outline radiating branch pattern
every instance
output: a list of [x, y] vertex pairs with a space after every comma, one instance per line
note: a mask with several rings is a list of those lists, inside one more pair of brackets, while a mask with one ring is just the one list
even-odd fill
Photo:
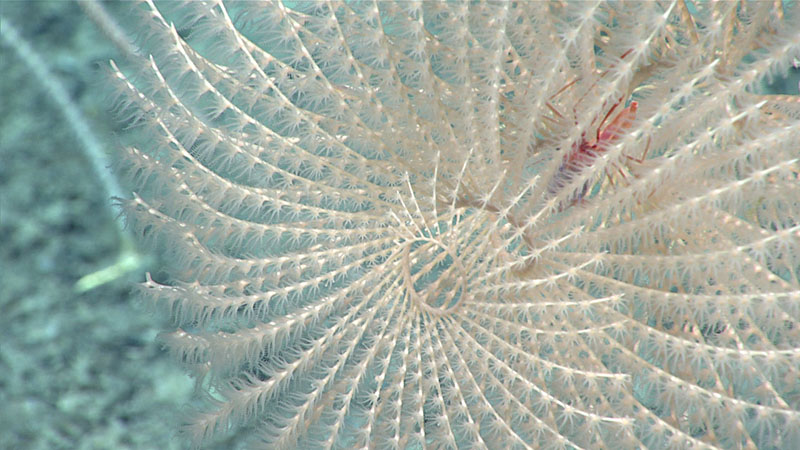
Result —
[[170, 311], [177, 328], [163, 337], [170, 351], [196, 375], [206, 403], [190, 420], [185, 432], [197, 443], [234, 430], [254, 432], [254, 444], [268, 448], [638, 448], [643, 447], [800, 448], [800, 101], [797, 96], [763, 94], [762, 83], [787, 72], [800, 55], [800, 13], [795, 3], [735, 2], [691, 5], [681, 2], [253, 2], [193, 1], [165, 7], [147, 1], [141, 7], [142, 47], [152, 54], [121, 71], [114, 63], [111, 75], [125, 119], [142, 127], [146, 138], [126, 149], [120, 169], [138, 191], [124, 206], [130, 227], [166, 253], [169, 277], [147, 280], [140, 288], [146, 298]]

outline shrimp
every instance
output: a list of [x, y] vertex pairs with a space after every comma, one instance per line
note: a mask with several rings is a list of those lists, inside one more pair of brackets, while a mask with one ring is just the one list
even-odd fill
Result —
[[[615, 143], [623, 132], [631, 127], [636, 115], [638, 103], [633, 101], [611, 120], [611, 122], [603, 129], [603, 124], [621, 102], [621, 100], [611, 108], [597, 129], [595, 138], [588, 141], [584, 133], [579, 143], [573, 146], [572, 150], [564, 155], [562, 162], [556, 173], [551, 180], [547, 191], [552, 195], [556, 194], [562, 187], [568, 185], [583, 168], [588, 166], [610, 146]], [[590, 182], [586, 182], [570, 206], [582, 199], [589, 187]], [[630, 159], [641, 162], [645, 158], [646, 153], [639, 159], [628, 157]]]
[[[580, 173], [582, 169], [589, 166], [624, 134], [627, 130], [631, 128], [636, 118], [638, 107], [638, 102], [632, 101], [614, 116], [606, 126], [605, 124], [623, 102], [623, 96], [609, 109], [598, 126], [593, 139], [588, 139], [585, 131], [581, 136], [580, 142], [574, 144], [572, 149], [564, 155], [561, 164], [550, 181], [547, 190], [549, 195], [555, 195], [562, 189], [573, 181], [574, 177]], [[591, 180], [587, 181], [573, 197], [571, 201], [560, 206], [559, 212], [581, 201], [592, 184]], [[645, 160], [650, 144], [649, 139], [647, 145], [640, 159], [625, 155], [627, 159], [641, 164]], [[578, 80], [573, 80], [555, 94], [559, 94], [574, 84]], [[564, 118], [555, 108], [548, 103], [548, 107], [559, 117]], [[626, 178], [621, 168], [617, 167], [622, 179]], [[610, 181], [613, 185], [611, 174], [607, 172]], [[629, 51], [623, 54], [622, 58], [628, 55]]]

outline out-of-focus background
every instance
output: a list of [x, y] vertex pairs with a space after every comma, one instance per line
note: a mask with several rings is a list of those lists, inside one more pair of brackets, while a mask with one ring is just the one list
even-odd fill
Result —
[[[179, 425], [180, 408], [190, 400], [193, 383], [155, 342], [156, 333], [169, 326], [165, 319], [155, 317], [134, 301], [129, 291], [145, 270], [157, 271], [157, 264], [151, 257], [137, 269], [106, 284], [77, 284], [81, 279], [114, 266], [126, 252], [111, 201], [77, 138], [55, 102], [13, 50], [5, 45], [0, 46], [0, 449], [169, 449], [186, 447], [174, 435]], [[51, 73], [63, 83], [68, 98], [79, 108], [104, 150], [112, 155], [126, 131], [112, 117], [101, 70], [118, 52], [74, 1], [0, 0], [0, 13], [44, 59]], [[770, 88], [776, 92], [797, 94], [800, 71], [795, 69], [791, 77], [776, 81]], [[132, 3], [107, 1], [104, 5], [118, 18]], [[229, 448], [225, 443], [217, 443], [217, 448]]]
[[[179, 424], [180, 408], [190, 399], [193, 382], [160, 348], [154, 337], [169, 324], [149, 313], [129, 292], [145, 270], [156, 271], [154, 261], [107, 284], [80, 293], [76, 284], [83, 277], [114, 266], [124, 252], [112, 202], [55, 102], [11, 48], [0, 44], [0, 449], [174, 449], [187, 447], [174, 436]], [[53, 75], [63, 83], [66, 93], [83, 114], [104, 151], [115, 152], [122, 129], [109, 112], [108, 91], [104, 89], [101, 67], [119, 55], [108, 39], [101, 34], [75, 1], [0, 0], [0, 13], [44, 59]], [[131, 7], [129, 2], [107, 2], [106, 6], [113, 13]]]

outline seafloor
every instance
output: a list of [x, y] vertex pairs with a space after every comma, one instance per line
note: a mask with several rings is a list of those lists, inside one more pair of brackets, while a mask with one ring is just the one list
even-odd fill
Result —
[[[129, 287], [150, 267], [80, 294], [74, 289], [79, 278], [114, 264], [121, 253], [120, 236], [110, 198], [97, 179], [79, 143], [50, 97], [10, 48], [0, 45], [0, 449], [115, 449], [175, 449], [185, 447], [174, 436], [181, 407], [191, 395], [192, 383], [153, 340], [164, 325], [132, 300]], [[109, 112], [98, 67], [115, 56], [115, 50], [72, 1], [1, 1], [0, 11], [39, 52], [82, 111], [107, 151], [114, 151], [119, 130]]]

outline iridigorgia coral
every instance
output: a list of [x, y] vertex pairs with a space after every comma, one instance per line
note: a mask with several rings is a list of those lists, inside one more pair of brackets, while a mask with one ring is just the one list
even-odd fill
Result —
[[163, 337], [170, 350], [196, 375], [207, 401], [186, 427], [195, 442], [242, 426], [267, 448], [399, 448], [800, 447], [800, 104], [797, 97], [762, 94], [761, 83], [787, 71], [800, 54], [798, 8], [769, 2], [728, 2], [694, 5], [678, 2], [587, 3], [505, 2], [372, 2], [187, 2], [165, 17], [154, 4], [142, 9], [143, 47], [152, 53], [131, 79], [117, 69], [121, 107], [148, 130], [147, 141], [126, 151], [123, 170], [140, 190], [124, 207], [132, 229], [167, 250], [169, 278], [144, 282], [143, 295], [171, 311], [177, 328]]

